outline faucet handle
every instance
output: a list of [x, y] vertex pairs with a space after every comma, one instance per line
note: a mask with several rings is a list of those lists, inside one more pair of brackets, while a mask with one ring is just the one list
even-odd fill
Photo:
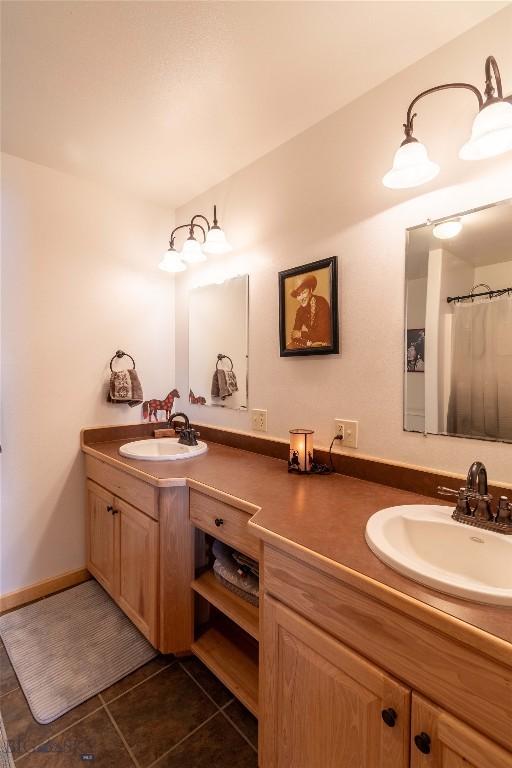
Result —
[[458, 490], [441, 486], [437, 486], [437, 494], [444, 496], [453, 496], [459, 498], [463, 491], [465, 494], [466, 488], [462, 487]]
[[501, 495], [498, 501], [496, 522], [506, 522], [512, 519], [512, 504], [509, 500], [507, 496]]
[[457, 490], [441, 486], [438, 486], [437, 491], [440, 495], [447, 496], [452, 496], [457, 498], [457, 502], [455, 510], [458, 514], [467, 515], [471, 514], [468, 502], [468, 492], [466, 488], [461, 486], [457, 492]]

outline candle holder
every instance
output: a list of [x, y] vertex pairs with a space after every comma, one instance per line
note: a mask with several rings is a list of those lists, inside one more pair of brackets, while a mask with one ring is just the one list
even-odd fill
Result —
[[314, 430], [298, 428], [290, 430], [290, 450], [288, 466], [288, 471], [292, 473], [305, 474], [309, 474], [313, 465], [313, 440]]

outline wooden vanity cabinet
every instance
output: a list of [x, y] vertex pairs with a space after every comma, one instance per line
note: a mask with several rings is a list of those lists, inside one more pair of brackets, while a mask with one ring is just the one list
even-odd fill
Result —
[[408, 768], [409, 753], [410, 690], [305, 619], [270, 597], [265, 596], [262, 662], [263, 667], [260, 714], [261, 734], [261, 765], [265, 768], [340, 768]]
[[476, 731], [448, 713], [414, 692], [412, 698], [411, 743], [411, 768], [512, 768], [512, 755]]
[[260, 768], [340, 768], [406, 768], [512, 768], [512, 678], [512, 666], [467, 643], [475, 635], [471, 629], [467, 637], [460, 637], [460, 624], [445, 633], [361, 591], [346, 582], [354, 577], [352, 573], [333, 575], [266, 544], [263, 551], [263, 597], [260, 690], [261, 703]]
[[87, 484], [87, 568], [153, 645], [157, 645], [158, 639], [157, 602], [158, 594], [158, 523], [147, 515], [88, 479]]
[[117, 560], [118, 580], [117, 601], [120, 607], [148, 639], [156, 646], [158, 639], [158, 619], [157, 615], [158, 601], [158, 556], [159, 534], [157, 522], [120, 499], [115, 499], [115, 506], [117, 513], [116, 518], [118, 526], [117, 536], [118, 556]]
[[115, 557], [115, 517], [112, 513], [115, 505], [115, 499], [114, 495], [92, 482], [87, 480], [87, 509], [86, 526], [87, 568], [109, 594], [114, 595], [116, 590], [115, 579], [116, 568]]

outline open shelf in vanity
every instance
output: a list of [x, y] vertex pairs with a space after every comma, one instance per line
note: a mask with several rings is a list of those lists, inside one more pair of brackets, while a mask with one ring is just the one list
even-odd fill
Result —
[[192, 645], [192, 651], [257, 718], [258, 714], [258, 658], [259, 650], [257, 641], [228, 619], [219, 614], [211, 619], [205, 627], [199, 630], [198, 637]]
[[190, 491], [190, 519], [196, 529], [198, 545], [196, 541], [196, 572], [191, 587], [196, 596], [195, 607], [195, 639], [190, 649], [257, 718], [258, 711], [259, 608], [229, 589], [216, 577], [212, 567], [211, 541], [216, 539], [258, 561], [259, 548], [257, 541], [247, 529], [248, 513], [196, 491]]
[[259, 609], [234, 593], [225, 588], [216, 578], [212, 570], [208, 570], [192, 582], [192, 589], [240, 627], [258, 642], [259, 639]]

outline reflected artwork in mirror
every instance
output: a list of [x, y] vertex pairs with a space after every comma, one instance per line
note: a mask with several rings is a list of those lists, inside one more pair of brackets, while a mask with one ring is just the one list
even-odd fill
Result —
[[404, 402], [404, 430], [499, 441], [512, 442], [512, 199], [407, 229], [405, 269]]
[[193, 405], [222, 407], [231, 409], [246, 410], [248, 403], [248, 275], [228, 279], [223, 283], [204, 286], [191, 291], [189, 302], [189, 402]]

